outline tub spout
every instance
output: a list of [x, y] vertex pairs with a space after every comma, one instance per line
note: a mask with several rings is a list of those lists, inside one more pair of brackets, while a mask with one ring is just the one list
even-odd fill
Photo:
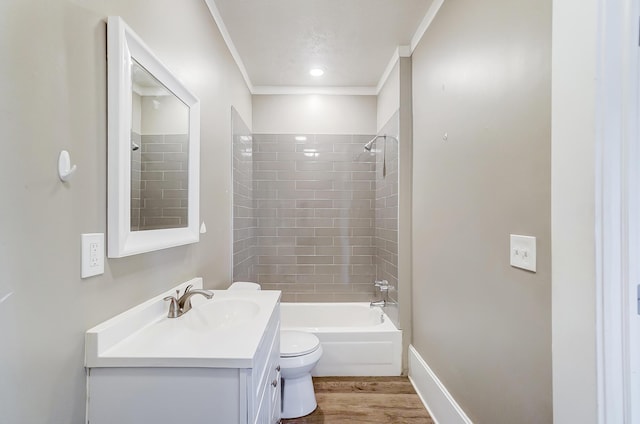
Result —
[[379, 300], [370, 302], [370, 308], [377, 307], [384, 307], [387, 305], [387, 301], [384, 299]]
[[383, 299], [370, 302], [370, 308], [377, 307], [375, 306], [384, 307], [389, 304], [389, 291], [393, 288], [387, 280], [377, 280], [374, 282], [374, 286], [379, 289]]

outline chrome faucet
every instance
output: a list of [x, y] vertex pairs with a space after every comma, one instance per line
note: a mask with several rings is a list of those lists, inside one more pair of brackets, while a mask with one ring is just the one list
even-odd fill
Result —
[[175, 296], [168, 296], [163, 299], [170, 302], [168, 316], [168, 318], [176, 318], [181, 316], [192, 309], [191, 297], [195, 295], [202, 295], [208, 299], [213, 297], [214, 293], [210, 291], [201, 289], [196, 289], [192, 290], [192, 285], [188, 285], [181, 297], [178, 289]]
[[372, 308], [377, 306], [384, 307], [389, 303], [388, 294], [389, 290], [393, 289], [393, 285], [392, 287], [387, 280], [377, 280], [373, 283], [375, 287], [379, 288], [380, 291], [383, 297], [382, 299], [370, 302], [370, 307]]
[[380, 299], [382, 300], [372, 301], [370, 303], [370, 308], [377, 307], [375, 306], [384, 307], [387, 305], [387, 301], [384, 299]]

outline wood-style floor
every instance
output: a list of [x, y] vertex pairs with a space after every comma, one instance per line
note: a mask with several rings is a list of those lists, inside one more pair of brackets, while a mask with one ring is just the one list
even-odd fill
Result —
[[407, 377], [317, 377], [313, 379], [318, 407], [312, 414], [301, 418], [282, 420], [282, 424], [341, 424], [345, 423], [396, 424], [434, 424]]

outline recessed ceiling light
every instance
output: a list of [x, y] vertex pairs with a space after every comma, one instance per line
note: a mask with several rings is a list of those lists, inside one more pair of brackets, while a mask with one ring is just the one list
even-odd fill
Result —
[[312, 68], [309, 72], [311, 76], [318, 77], [322, 76], [324, 74], [324, 70], [320, 68]]
[[305, 136], [295, 136], [295, 140], [298, 141], [306, 141], [307, 139], [307, 137]]

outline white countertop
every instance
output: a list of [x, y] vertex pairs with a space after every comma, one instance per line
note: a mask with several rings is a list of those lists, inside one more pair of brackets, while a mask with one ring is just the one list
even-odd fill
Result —
[[[195, 288], [202, 288], [202, 279], [198, 278], [185, 283], [94, 327], [85, 333], [85, 367], [184, 367], [237, 368], [252, 368], [256, 352], [280, 299], [280, 291], [237, 291], [213, 290], [214, 297], [210, 300], [198, 295], [192, 297], [193, 309], [178, 318], [167, 318], [168, 304], [163, 298], [175, 293], [176, 288], [183, 291], [187, 284], [193, 284]], [[242, 315], [246, 310], [249, 315]]]

